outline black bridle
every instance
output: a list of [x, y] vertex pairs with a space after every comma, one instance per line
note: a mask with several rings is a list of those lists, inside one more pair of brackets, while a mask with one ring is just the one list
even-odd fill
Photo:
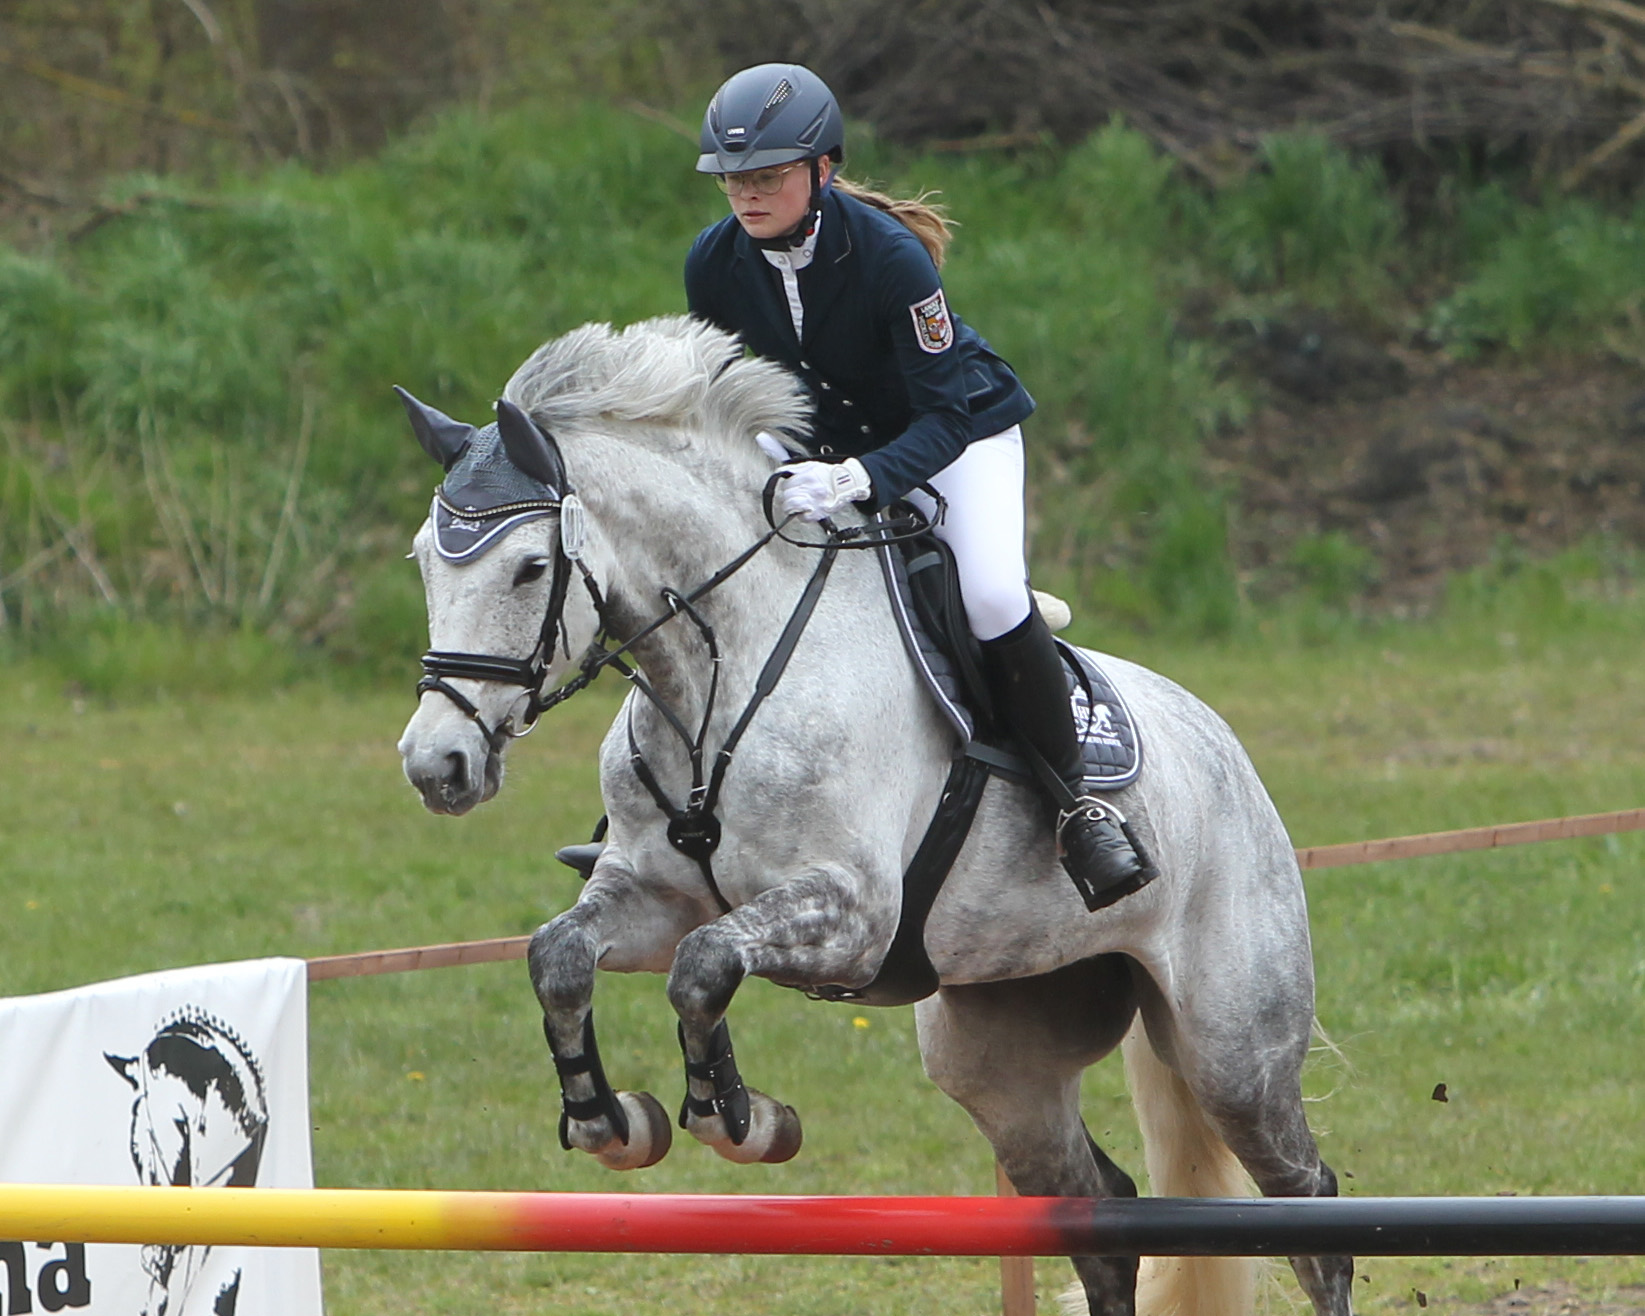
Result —
[[[562, 520], [555, 544], [549, 598], [533, 651], [525, 658], [429, 649], [421, 658], [423, 674], [416, 687], [418, 697], [433, 689], [447, 698], [479, 728], [492, 752], [499, 752], [509, 740], [529, 733], [542, 713], [593, 680], [598, 667], [545, 697], [542, 690], [557, 644], [569, 655], [569, 633], [563, 618], [574, 564], [580, 572], [599, 619], [601, 638], [609, 632], [608, 610], [603, 594], [582, 557], [585, 529], [581, 502], [568, 485], [560, 497], [512, 504], [486, 512], [488, 519], [534, 512], [558, 512]], [[448, 678], [463, 678], [523, 686], [527, 705], [516, 731], [509, 715], [495, 727], [488, 726], [475, 704], [449, 683]], [[436, 498], [444, 504], [444, 495], [437, 492]]]
[[[493, 752], [530, 731], [542, 714], [586, 688], [606, 667], [616, 670], [648, 699], [685, 746], [691, 767], [691, 787], [684, 807], [676, 806], [662, 789], [639, 747], [629, 710], [627, 729], [631, 766], [668, 821], [669, 844], [697, 862], [722, 913], [732, 908], [716, 884], [711, 859], [723, 832], [715, 807], [736, 747], [761, 704], [774, 691], [816, 607], [833, 566], [842, 550], [874, 548], [920, 533], [926, 523], [917, 513], [894, 517], [879, 516], [865, 526], [838, 528], [824, 518], [824, 541], [797, 539], [785, 532], [791, 518], [776, 522], [772, 502], [781, 470], [768, 481], [762, 498], [769, 531], [703, 582], [685, 593], [664, 586], [661, 592], [665, 610], [617, 645], [609, 602], [583, 557], [585, 531], [582, 506], [568, 482], [562, 496], [493, 510], [489, 516], [535, 511], [560, 511], [562, 531], [556, 540], [549, 599], [533, 652], [525, 658], [435, 650], [424, 652], [417, 695], [437, 690], [475, 723]], [[789, 544], [819, 550], [819, 560], [757, 678], [752, 695], [708, 767], [707, 737], [718, 697], [721, 656], [713, 626], [696, 606], [776, 539]], [[644, 640], [680, 615], [689, 619], [704, 640], [711, 665], [708, 695], [695, 734], [626, 657]], [[571, 678], [547, 694], [542, 690], [557, 646], [570, 658], [568, 627], [564, 615], [573, 567], [580, 573], [600, 627]], [[463, 678], [521, 686], [527, 703], [516, 731], [511, 714], [490, 728], [473, 702], [450, 684], [448, 678]]]

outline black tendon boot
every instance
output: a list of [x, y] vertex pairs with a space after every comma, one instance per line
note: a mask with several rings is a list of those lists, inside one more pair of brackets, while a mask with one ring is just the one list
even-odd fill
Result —
[[1141, 888], [1156, 875], [1133, 843], [1122, 815], [1104, 800], [1085, 791], [1083, 758], [1067, 693], [1063, 664], [1049, 628], [1035, 607], [1026, 620], [1008, 633], [981, 644], [1000, 722], [1026, 744], [1045, 785], [1057, 805], [1057, 846], [1060, 860], [1090, 911], [1102, 908]]

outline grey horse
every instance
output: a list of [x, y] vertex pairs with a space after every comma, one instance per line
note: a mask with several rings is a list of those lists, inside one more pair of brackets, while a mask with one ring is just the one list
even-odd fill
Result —
[[[874, 979], [898, 926], [903, 873], [945, 788], [955, 737], [910, 666], [872, 553], [841, 552], [773, 693], [759, 703], [755, 689], [819, 560], [815, 526], [772, 540], [760, 496], [776, 466], [755, 436], [804, 434], [808, 406], [794, 378], [703, 323], [674, 316], [614, 329], [591, 324], [541, 346], [508, 382], [498, 425], [477, 431], [412, 402], [414, 429], [450, 473], [478, 456], [524, 473], [526, 493], [493, 480], [491, 504], [437, 503], [413, 545], [426, 585], [433, 665], [399, 745], [407, 776], [432, 811], [460, 815], [498, 791], [506, 746], [542, 705], [531, 686], [565, 680], [594, 642], [623, 644], [651, 698], [632, 691], [601, 750], [600, 776], [610, 835], [577, 902], [534, 934], [528, 964], [563, 1091], [562, 1141], [620, 1170], [652, 1164], [669, 1149], [669, 1118], [651, 1095], [610, 1089], [598, 1060], [591, 1007], [596, 970], [665, 973], [687, 1063], [686, 1131], [739, 1162], [784, 1160], [800, 1148], [793, 1108], [740, 1083], [724, 1018], [738, 984], [749, 974], [803, 989], [854, 990]], [[1017, 1189], [1027, 1195], [1133, 1196], [1134, 1183], [1092, 1140], [1079, 1115], [1080, 1074], [1122, 1042], [1153, 1192], [1173, 1196], [1249, 1195], [1321, 1196], [1337, 1192], [1305, 1121], [1299, 1077], [1313, 1026], [1313, 974], [1303, 886], [1289, 838], [1248, 757], [1224, 721], [1181, 687], [1142, 666], [1103, 656], [1146, 735], [1144, 771], [1115, 798], [1161, 871], [1158, 880], [1108, 908], [1088, 913], [1057, 861], [1045, 807], [1034, 788], [996, 777], [924, 927], [924, 945], [942, 985], [915, 1006], [920, 1053], [930, 1079], [969, 1112]], [[1250, 1263], [1202, 1258], [1140, 1268], [1134, 1257], [1073, 1257], [1090, 1312], [1246, 1312], [1253, 1296]], [[684, 803], [745, 709], [758, 704], [722, 780], [715, 812], [724, 828], [708, 866], [675, 836], [657, 798]], [[1352, 1259], [1335, 1256], [1291, 1259], [1300, 1282], [1320, 1316], [1349, 1316]], [[769, 541], [711, 591], [689, 594], [764, 537]]]

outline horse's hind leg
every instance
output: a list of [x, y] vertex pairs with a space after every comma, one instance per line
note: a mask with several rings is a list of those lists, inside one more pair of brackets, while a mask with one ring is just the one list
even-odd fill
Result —
[[[1104, 955], [1036, 978], [946, 988], [916, 1007], [920, 1047], [927, 1074], [970, 1114], [1018, 1191], [1031, 1196], [1131, 1197], [1137, 1193], [1133, 1181], [1094, 1144], [1079, 1114], [1079, 1084], [1083, 1070], [1114, 1048], [1126, 1032], [1134, 1012], [1132, 980], [1124, 958]], [[1072, 1257], [1093, 1316], [1132, 1316], [1138, 1264], [1135, 1257]]]
[[[1182, 1139], [1182, 1130], [1206, 1126], [1232, 1152], [1265, 1196], [1336, 1196], [1337, 1178], [1322, 1158], [1305, 1119], [1299, 1076], [1311, 1033], [1310, 994], [1283, 991], [1283, 973], [1273, 972], [1265, 1011], [1263, 992], [1253, 990], [1244, 998], [1249, 1014], [1244, 1027], [1230, 1027], [1224, 1013], [1210, 1008], [1191, 991], [1169, 1008], [1150, 978], [1138, 970], [1138, 999], [1148, 1030], [1126, 1041], [1127, 1073], [1150, 1148], [1150, 1172], [1155, 1193], [1178, 1195], [1193, 1192], [1195, 1186], [1182, 1177], [1190, 1160], [1203, 1164], [1216, 1156]], [[1350, 1256], [1291, 1257], [1299, 1282], [1319, 1316], [1351, 1316], [1353, 1264]], [[1178, 1140], [1176, 1172], [1169, 1167], [1164, 1137], [1147, 1138], [1146, 1125], [1151, 1120]], [[1231, 1195], [1225, 1187], [1200, 1188], [1198, 1195]]]
[[786, 1161], [798, 1152], [801, 1140], [801, 1124], [793, 1109], [758, 1091], [744, 1087], [733, 1056], [724, 1014], [744, 977], [757, 974], [785, 984], [862, 986], [872, 979], [895, 927], [895, 905], [872, 905], [864, 899], [862, 880], [823, 865], [769, 890], [718, 919], [693, 931], [681, 941], [669, 976], [668, 995], [680, 1019], [680, 1037], [686, 1065], [687, 1094], [680, 1121], [686, 1130], [727, 1159], [743, 1163]]

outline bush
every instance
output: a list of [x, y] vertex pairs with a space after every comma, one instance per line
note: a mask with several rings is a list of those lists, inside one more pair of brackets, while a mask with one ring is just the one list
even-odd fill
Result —
[[1609, 335], [1630, 355], [1645, 360], [1645, 289], [1639, 274], [1645, 267], [1645, 204], [1626, 214], [1611, 213], [1588, 201], [1560, 197], [1533, 208], [1504, 206], [1498, 189], [1486, 188], [1470, 201], [1465, 212], [1474, 268], [1458, 288], [1435, 307], [1430, 321], [1437, 335], [1463, 353], [1498, 345], [1520, 352], [1538, 343], [1577, 347]]
[[1400, 213], [1375, 160], [1357, 158], [1321, 136], [1307, 133], [1265, 138], [1260, 154], [1260, 165], [1215, 201], [1209, 245], [1238, 285], [1252, 290], [1282, 287], [1317, 305], [1332, 306], [1374, 303], [1386, 295], [1390, 282], [1385, 268], [1401, 230]]

